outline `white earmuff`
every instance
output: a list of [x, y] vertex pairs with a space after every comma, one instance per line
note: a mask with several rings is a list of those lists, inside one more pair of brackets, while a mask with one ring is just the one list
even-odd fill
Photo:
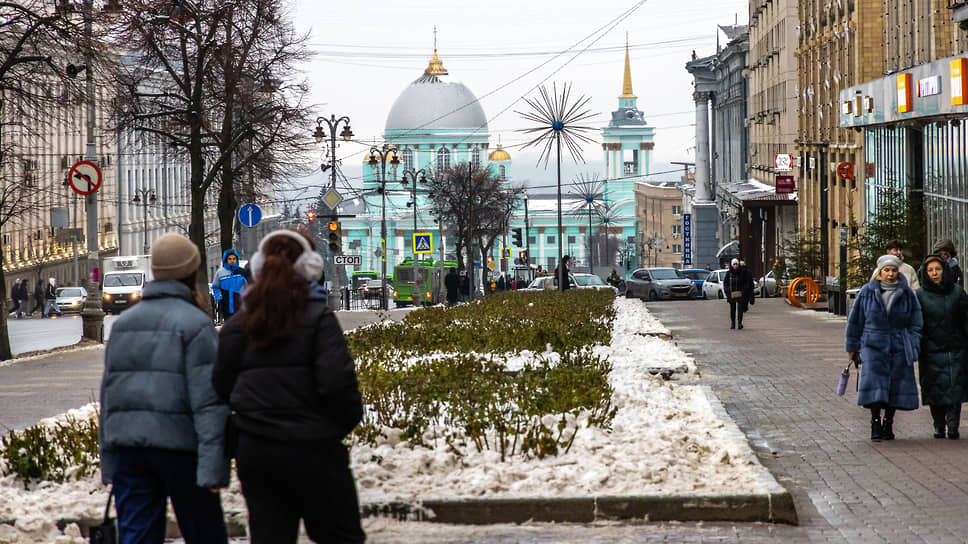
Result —
[[293, 231], [285, 229], [281, 229], [269, 233], [260, 241], [259, 249], [251, 258], [249, 263], [253, 279], [257, 279], [260, 271], [265, 262], [264, 247], [269, 239], [276, 236], [285, 236], [295, 240], [301, 245], [303, 251], [293, 264], [294, 270], [302, 277], [308, 281], [317, 281], [321, 278], [324, 265], [323, 257], [313, 250], [306, 239], [301, 235]]

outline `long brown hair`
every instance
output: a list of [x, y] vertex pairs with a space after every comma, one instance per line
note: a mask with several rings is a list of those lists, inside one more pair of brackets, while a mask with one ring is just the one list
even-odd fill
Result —
[[[285, 236], [275, 236], [266, 241], [262, 250], [265, 260], [253, 284], [249, 286], [244, 297], [244, 306], [239, 318], [240, 326], [257, 348], [266, 347], [278, 340], [290, 337], [307, 304], [309, 295], [309, 282], [293, 270], [293, 264], [304, 251], [298, 241]], [[312, 247], [312, 240], [307, 239]]]

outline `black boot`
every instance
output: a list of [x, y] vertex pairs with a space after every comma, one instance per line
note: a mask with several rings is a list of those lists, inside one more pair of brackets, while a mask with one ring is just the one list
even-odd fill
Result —
[[731, 324], [730, 329], [735, 329], [736, 327], [735, 321], [732, 321]]
[[930, 410], [933, 422], [934, 433], [933, 435], [935, 439], [944, 439], [946, 435], [945, 427], [946, 427], [945, 415], [946, 411], [944, 406], [939, 406], [931, 405]]
[[882, 439], [882, 426], [880, 418], [876, 416], [872, 416], [871, 423], [871, 434], [870, 439], [874, 442], [880, 442]]
[[961, 404], [954, 404], [946, 410], [945, 417], [947, 428], [947, 438], [954, 440], [959, 439], [960, 436], [959, 431]]
[[895, 409], [889, 407], [885, 412], [881, 428], [881, 436], [882, 440], [894, 440], [895, 436], [893, 432], [893, 421]]

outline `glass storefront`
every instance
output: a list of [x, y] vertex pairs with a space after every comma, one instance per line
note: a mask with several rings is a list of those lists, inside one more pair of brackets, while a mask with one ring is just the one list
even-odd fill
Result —
[[927, 222], [926, 231], [929, 248], [939, 239], [951, 239], [960, 255], [968, 250], [965, 244], [965, 237], [968, 230], [968, 161], [965, 152], [968, 141], [968, 129], [963, 122], [942, 122], [930, 123], [924, 126], [924, 185], [925, 207]]

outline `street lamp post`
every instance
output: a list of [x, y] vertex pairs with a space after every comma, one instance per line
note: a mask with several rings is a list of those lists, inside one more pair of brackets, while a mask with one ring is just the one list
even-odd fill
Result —
[[526, 191], [523, 198], [524, 202], [525, 212], [525, 234], [524, 232], [526, 246], [525, 255], [525, 263], [527, 267], [527, 278], [529, 285], [532, 279], [531, 273], [530, 252], [530, 237], [529, 233], [530, 227], [528, 211], [528, 196]]
[[[413, 205], [413, 234], [417, 233], [417, 194], [418, 174], [419, 176], [419, 183], [426, 184], [426, 171], [423, 169], [409, 169], [404, 171], [401, 180], [402, 185], [406, 186], [409, 178], [411, 182], [411, 188], [412, 200], [408, 205]], [[422, 303], [422, 295], [418, 273], [420, 269], [418, 266], [418, 256], [415, 245], [411, 236], [413, 257], [413, 266], [412, 271], [414, 284], [413, 291], [413, 304], [416, 306]]]
[[157, 202], [156, 192], [152, 189], [135, 189], [135, 195], [132, 200], [132, 203], [142, 205], [143, 209], [143, 221], [144, 239], [143, 254], [148, 255], [150, 251], [147, 220], [147, 212], [149, 203], [153, 205]]
[[[348, 116], [337, 117], [332, 113], [329, 119], [321, 116], [316, 119], [316, 127], [313, 136], [317, 144], [321, 144], [326, 137], [326, 133], [323, 127], [324, 122], [329, 129], [330, 143], [330, 164], [321, 163], [321, 171], [330, 170], [330, 191], [335, 193], [336, 189], [337, 167], [336, 151], [337, 145], [336, 135], [339, 125], [343, 123], [343, 129], [339, 134], [345, 142], [351, 141], [353, 135], [350, 125], [350, 120]], [[327, 259], [325, 265], [327, 276], [332, 282], [333, 288], [336, 293], [340, 293], [340, 276], [334, 268], [336, 263], [331, 259]], [[334, 220], [338, 220], [337, 206], [332, 206], [332, 215]], [[330, 297], [330, 304], [337, 308], [339, 303], [334, 303], [334, 298]], [[324, 203], [329, 204], [324, 197]]]
[[394, 176], [400, 161], [394, 145], [384, 144], [380, 147], [372, 146], [370, 150], [368, 163], [379, 176], [380, 184], [381, 204], [381, 245], [380, 249], [381, 265], [381, 297], [380, 306], [383, 311], [388, 310], [388, 303], [386, 289], [386, 238], [387, 234], [386, 221], [386, 183], [387, 163], [389, 163]]

